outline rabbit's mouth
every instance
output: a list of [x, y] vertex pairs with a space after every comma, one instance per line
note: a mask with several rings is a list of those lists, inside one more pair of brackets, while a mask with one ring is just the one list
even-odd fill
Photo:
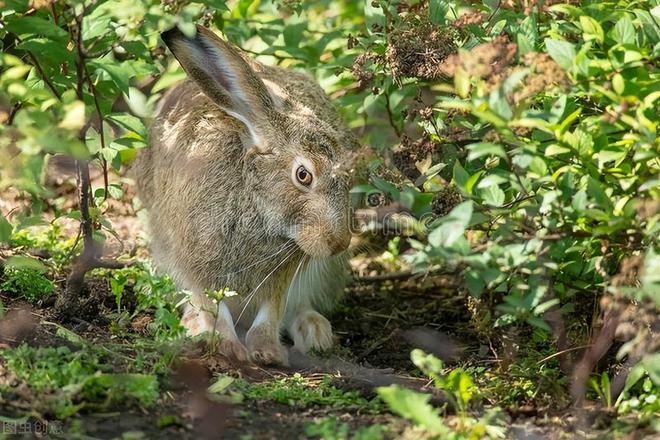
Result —
[[304, 253], [312, 257], [329, 257], [339, 254], [348, 248], [351, 240], [351, 235], [348, 231], [344, 232], [336, 233], [325, 231], [318, 227], [301, 227], [294, 238], [295, 242]]

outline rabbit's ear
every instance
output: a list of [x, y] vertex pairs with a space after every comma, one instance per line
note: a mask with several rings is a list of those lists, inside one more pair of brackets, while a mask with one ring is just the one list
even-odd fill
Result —
[[250, 131], [255, 145], [260, 143], [256, 128], [260, 121], [266, 120], [275, 107], [267, 88], [254, 71], [231, 44], [222, 40], [208, 29], [198, 26], [196, 34], [193, 38], [185, 36], [177, 27], [163, 33], [162, 38], [190, 77], [199, 85], [203, 92], [217, 103], [224, 111], [242, 121]]

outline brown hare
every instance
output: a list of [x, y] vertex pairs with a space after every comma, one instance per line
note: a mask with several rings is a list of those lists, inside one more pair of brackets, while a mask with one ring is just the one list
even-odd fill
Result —
[[[325, 93], [313, 79], [300, 72], [261, 65], [201, 26], [191, 39], [174, 28], [161, 36], [190, 77], [167, 93], [159, 104], [150, 133], [151, 145], [140, 154], [134, 167], [140, 197], [148, 210], [153, 254], [158, 265], [173, 276], [179, 288], [192, 292], [181, 319], [189, 335], [216, 331], [220, 336], [220, 350], [243, 361], [248, 359], [261, 364], [287, 364], [287, 354], [280, 340], [280, 330], [286, 329], [294, 342], [294, 347], [302, 351], [330, 348], [333, 341], [330, 322], [320, 314], [342, 289], [348, 262], [344, 252], [350, 243], [349, 186], [345, 158], [357, 142], [341, 121]], [[239, 293], [216, 304], [204, 292], [225, 288]], [[238, 338], [234, 323], [248, 329], [243, 344]]]

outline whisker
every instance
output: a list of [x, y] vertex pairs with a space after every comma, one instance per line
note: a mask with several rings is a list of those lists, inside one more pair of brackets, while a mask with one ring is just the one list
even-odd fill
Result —
[[[302, 265], [306, 255], [304, 254], [300, 257], [300, 261], [292, 278], [292, 282], [296, 282], [296, 279], [299, 271]], [[284, 309], [285, 313], [286, 314], [290, 293], [290, 289], [287, 289], [287, 294], [286, 296]], [[300, 290], [300, 284], [298, 281], [298, 290]]]
[[241, 311], [236, 321], [236, 322], [240, 321], [242, 316], [249, 305], [252, 299], [256, 294], [256, 293], [266, 280], [296, 252], [295, 248], [290, 251], [280, 263], [270, 272], [266, 276], [248, 296], [247, 296], [245, 301], [247, 301], [245, 305]]
[[221, 277], [225, 277], [237, 274], [243, 272], [248, 269], [253, 267], [280, 254], [286, 250], [291, 249], [291, 245], [295, 245], [295, 240], [289, 240], [279, 249], [275, 252], [266, 256], [265, 257], [238, 270], [221, 275]]

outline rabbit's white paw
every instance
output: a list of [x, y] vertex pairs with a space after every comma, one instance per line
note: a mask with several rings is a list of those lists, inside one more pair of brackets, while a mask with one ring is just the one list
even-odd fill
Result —
[[184, 313], [181, 321], [189, 337], [194, 337], [206, 332], [216, 332], [220, 335], [219, 350], [220, 354], [233, 358], [241, 362], [247, 362], [249, 358], [247, 348], [238, 339], [231, 322], [227, 323], [222, 318], [222, 314], [219, 320], [208, 312], [195, 310], [191, 308]]
[[316, 311], [309, 309], [298, 314], [289, 327], [289, 333], [294, 342], [294, 347], [301, 352], [305, 353], [311, 349], [322, 351], [326, 350], [332, 347], [333, 343], [333, 337], [331, 324], [326, 318]]
[[240, 362], [247, 362], [249, 359], [249, 354], [247, 348], [240, 341], [229, 338], [221, 338], [219, 350], [223, 355], [228, 356], [235, 359]]
[[274, 335], [267, 326], [257, 326], [250, 329], [246, 335], [246, 341], [250, 357], [253, 362], [263, 365], [288, 365], [288, 355], [286, 350], [283, 345], [279, 342], [279, 335], [276, 331]]
[[206, 332], [213, 332], [215, 328], [216, 319], [210, 312], [200, 311], [190, 308], [182, 315], [181, 323], [186, 330], [187, 336], [194, 337]]

